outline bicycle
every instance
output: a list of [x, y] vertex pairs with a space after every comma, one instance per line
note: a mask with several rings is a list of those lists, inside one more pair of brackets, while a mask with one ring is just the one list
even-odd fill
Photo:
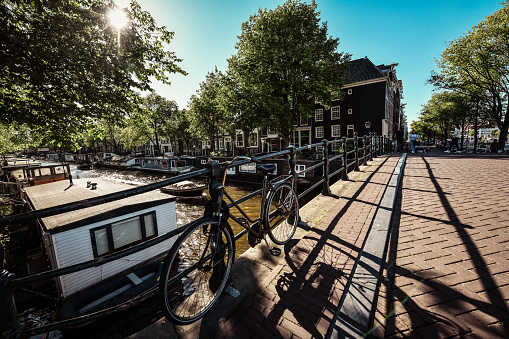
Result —
[[[254, 247], [264, 239], [267, 234], [273, 242], [279, 245], [287, 243], [294, 235], [299, 219], [299, 207], [293, 175], [285, 175], [269, 181], [267, 175], [276, 169], [276, 164], [262, 164], [258, 159], [247, 157], [235, 157], [232, 161], [219, 164], [223, 182], [217, 187], [217, 197], [211, 188], [211, 200], [206, 204], [204, 216], [191, 224], [174, 243], [165, 260], [160, 279], [159, 288], [163, 312], [168, 320], [180, 325], [193, 323], [205, 315], [217, 301], [228, 281], [235, 255], [235, 239], [228, 219], [233, 220], [247, 230], [249, 244]], [[238, 204], [225, 192], [226, 171], [227, 167], [235, 167], [247, 162], [244, 161], [233, 165], [238, 159], [256, 163], [256, 170], [264, 175], [259, 217], [255, 220], [251, 220]], [[229, 213], [228, 204], [223, 200], [225, 195], [244, 217], [235, 217]]]

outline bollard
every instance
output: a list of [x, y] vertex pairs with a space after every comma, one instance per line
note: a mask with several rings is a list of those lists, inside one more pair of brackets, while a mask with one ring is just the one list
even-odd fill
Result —
[[329, 167], [328, 146], [328, 141], [324, 139], [322, 142], [324, 147], [323, 156], [324, 163], [323, 168], [323, 179], [324, 179], [322, 191], [322, 195], [326, 195], [327, 196], [331, 194], [330, 187]]
[[343, 137], [342, 143], [343, 149], [343, 171], [342, 180], [348, 180], [349, 178], [348, 179], [347, 153], [347, 146], [346, 137]]

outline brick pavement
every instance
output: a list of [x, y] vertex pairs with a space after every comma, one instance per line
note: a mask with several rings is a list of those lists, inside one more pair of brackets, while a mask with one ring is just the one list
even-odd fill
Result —
[[362, 181], [358, 181], [344, 197], [339, 198], [335, 204], [306, 236], [289, 251], [285, 251], [285, 257], [273, 271], [260, 284], [253, 293], [231, 317], [221, 321], [213, 338], [268, 338], [272, 337], [293, 338], [322, 338], [327, 331], [337, 308], [346, 284], [388, 181], [400, 156], [389, 156], [380, 166], [372, 168]]
[[425, 338], [453, 337], [470, 338], [509, 338], [509, 157], [502, 155], [468, 155], [428, 153], [409, 155], [395, 213], [394, 226], [391, 238], [388, 262], [396, 264], [389, 267], [389, 276], [394, 273], [394, 280], [381, 288], [376, 320], [380, 327], [373, 334], [378, 337], [397, 338], [404, 337]]

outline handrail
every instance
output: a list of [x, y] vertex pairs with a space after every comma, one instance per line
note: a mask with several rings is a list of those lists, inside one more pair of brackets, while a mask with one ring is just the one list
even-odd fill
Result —
[[[358, 147], [358, 137], [357, 132], [353, 138], [344, 138], [329, 141], [325, 139], [321, 142], [296, 148], [292, 145], [286, 150], [259, 156], [252, 159], [261, 160], [289, 155], [288, 161], [291, 173], [296, 181], [299, 175], [323, 167], [322, 178], [298, 195], [299, 199], [322, 185], [322, 195], [330, 195], [330, 179], [338, 174], [343, 173], [340, 179], [347, 180], [349, 169], [358, 170], [360, 160], [364, 164], [391, 149], [389, 145], [391, 141], [381, 136], [370, 134], [362, 137], [363, 144], [362, 148]], [[3, 269], [3, 246], [0, 242], [0, 299], [0, 310], [9, 310], [10, 314], [0, 314], [0, 333], [17, 334], [17, 326], [18, 322], [13, 297], [13, 289], [22, 285], [34, 282], [53, 278], [92, 267], [96, 267], [142, 250], [162, 242], [176, 236], [190, 226], [195, 220], [189, 223], [169, 232], [116, 253], [70, 266], [18, 278], [14, 278], [11, 274]], [[212, 161], [209, 168], [199, 170], [174, 177], [154, 183], [89, 199], [7, 217], [0, 218], [0, 231], [10, 224], [46, 217], [95, 206], [151, 191], [175, 183], [197, 177], [207, 175], [213, 180], [217, 175], [217, 168]], [[65, 326], [81, 324], [122, 310], [144, 301], [149, 297], [156, 295], [157, 291], [150, 291], [145, 294], [132, 299], [128, 305], [121, 305], [97, 312], [91, 315], [78, 317], [35, 328], [24, 330], [22, 334], [32, 334], [42, 333]], [[313, 165], [299, 172], [295, 172], [296, 156], [297, 152], [311, 149], [323, 146], [323, 156]], [[229, 204], [229, 208], [260, 194], [262, 190], [257, 190]], [[330, 164], [339, 161], [343, 164], [338, 169], [330, 174]], [[237, 167], [250, 161], [240, 160], [225, 167], [229, 168]], [[212, 197], [217, 187], [212, 181], [208, 186]], [[335, 144], [337, 155], [329, 155], [329, 148]], [[244, 230], [235, 236], [235, 241], [248, 232]], [[348, 157], [354, 155], [352, 162], [348, 162]], [[363, 149], [363, 156], [359, 158], [359, 152]], [[350, 150], [349, 144], [353, 145]]]

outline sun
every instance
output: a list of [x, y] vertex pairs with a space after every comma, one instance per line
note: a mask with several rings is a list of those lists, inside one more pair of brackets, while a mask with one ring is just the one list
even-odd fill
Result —
[[129, 20], [126, 14], [123, 10], [117, 9], [113, 9], [109, 11], [108, 16], [110, 22], [115, 28], [120, 29], [126, 26]]

